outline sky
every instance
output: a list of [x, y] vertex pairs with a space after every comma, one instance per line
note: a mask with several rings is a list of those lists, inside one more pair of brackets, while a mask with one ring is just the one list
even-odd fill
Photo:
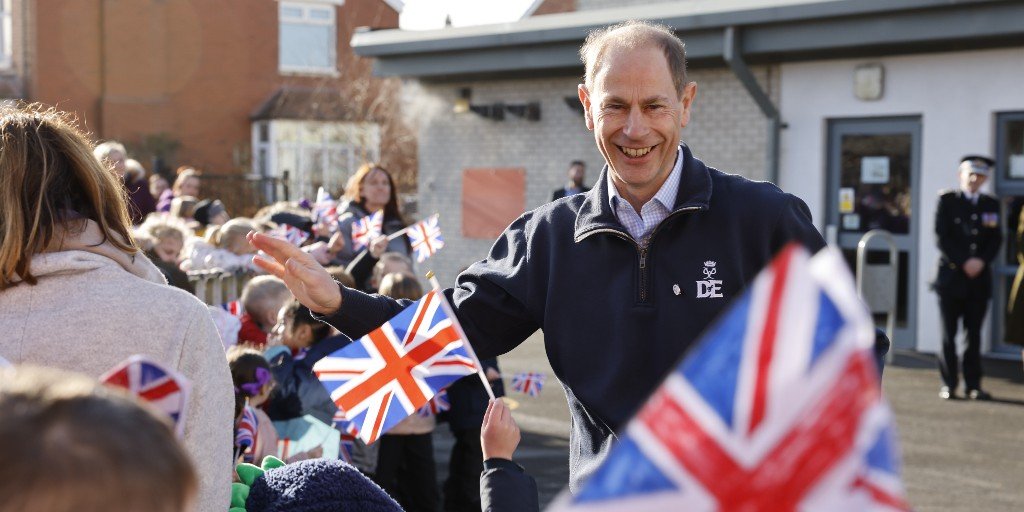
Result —
[[400, 16], [400, 28], [410, 30], [423, 30], [443, 28], [446, 16], [450, 14], [453, 26], [464, 26], [508, 22], [520, 19], [523, 13], [533, 4], [535, 0], [404, 0], [404, 7]]

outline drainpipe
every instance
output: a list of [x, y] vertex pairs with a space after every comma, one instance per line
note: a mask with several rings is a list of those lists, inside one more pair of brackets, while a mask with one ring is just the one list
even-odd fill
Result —
[[106, 132], [104, 125], [104, 107], [106, 92], [107, 67], [106, 58], [107, 58], [105, 45], [106, 41], [106, 0], [99, 0], [98, 4], [99, 56], [98, 68], [99, 80], [99, 88], [97, 101], [96, 122], [96, 135], [101, 138], [105, 136]]
[[780, 114], [768, 95], [761, 87], [743, 59], [741, 49], [740, 31], [735, 26], [729, 26], [724, 30], [723, 45], [723, 58], [738, 79], [761, 110], [768, 122], [766, 162], [767, 180], [778, 185], [779, 175], [779, 148], [780, 132], [783, 127], [780, 118]]

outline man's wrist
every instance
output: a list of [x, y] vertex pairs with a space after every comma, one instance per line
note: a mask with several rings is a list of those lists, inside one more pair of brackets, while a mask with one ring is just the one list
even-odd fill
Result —
[[495, 457], [484, 459], [484, 470], [499, 469], [511, 470], [520, 472], [524, 471], [522, 467], [511, 460], [511, 458]]
[[[323, 308], [309, 309], [315, 314], [324, 317], [331, 316], [340, 310], [343, 300], [344, 286], [336, 281], [334, 282], [337, 286], [338, 293], [335, 301], [329, 301]], [[323, 312], [322, 309], [328, 310]]]

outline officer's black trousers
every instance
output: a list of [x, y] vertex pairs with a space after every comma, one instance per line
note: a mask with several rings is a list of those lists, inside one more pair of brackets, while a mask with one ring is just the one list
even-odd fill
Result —
[[940, 296], [940, 306], [943, 328], [942, 350], [939, 354], [938, 365], [944, 384], [955, 391], [958, 381], [958, 353], [956, 343], [956, 336], [961, 318], [966, 336], [967, 347], [963, 355], [962, 371], [966, 390], [979, 389], [982, 376], [981, 357], [980, 359], [981, 328], [988, 304], [988, 298], [949, 298]]

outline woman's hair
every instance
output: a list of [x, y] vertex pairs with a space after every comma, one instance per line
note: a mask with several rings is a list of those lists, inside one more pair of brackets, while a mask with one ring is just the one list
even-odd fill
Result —
[[31, 273], [31, 258], [51, 244], [55, 236], [62, 236], [65, 230], [84, 230], [84, 219], [92, 220], [98, 225], [106, 241], [128, 254], [138, 251], [130, 231], [131, 224], [126, 204], [126, 191], [119, 178], [94, 156], [89, 139], [77, 128], [69, 115], [39, 104], [24, 104], [17, 106], [0, 106], [0, 291], [20, 281], [35, 285], [36, 280]]
[[384, 220], [398, 220], [405, 224], [405, 221], [401, 214], [397, 197], [397, 191], [393, 178], [389, 172], [377, 163], [366, 163], [360, 167], [354, 175], [349, 180], [346, 186], [345, 197], [354, 203], [365, 209], [365, 200], [362, 196], [362, 192], [365, 181], [370, 174], [375, 171], [380, 171], [384, 173], [389, 183], [390, 192], [388, 201], [384, 207]]
[[237, 345], [230, 348], [226, 354], [236, 395], [241, 395], [248, 398], [258, 395], [266, 384], [272, 381], [269, 364], [260, 351], [251, 347]]
[[176, 237], [180, 239], [183, 244], [195, 234], [193, 232], [184, 221], [176, 217], [161, 213], [152, 213], [147, 216], [142, 224], [135, 228], [134, 233], [140, 247], [144, 250], [149, 250], [162, 239], [170, 237]]
[[114, 512], [149, 510], [157, 512], [179, 512], [186, 509], [197, 488], [197, 477], [189, 456], [174, 434], [168, 415], [140, 401], [122, 390], [102, 385], [93, 378], [70, 372], [44, 368], [22, 366], [15, 368], [0, 368], [0, 439], [4, 440], [3, 462], [0, 467], [0, 512], [42, 511], [61, 512], [104, 510]]
[[293, 329], [300, 325], [310, 325], [313, 336], [312, 344], [317, 343], [330, 335], [331, 330], [330, 326], [313, 318], [312, 314], [308, 308], [304, 306], [297, 300], [294, 300], [285, 305], [285, 314], [291, 317]]
[[390, 297], [394, 299], [402, 299], [419, 300], [423, 295], [422, 288], [417, 280], [413, 277], [407, 274], [399, 273], [391, 273], [384, 276], [381, 280], [378, 289], [378, 294]]
[[220, 226], [210, 226], [206, 233], [206, 241], [215, 247], [222, 248], [226, 248], [231, 247], [236, 240], [244, 239], [249, 232], [257, 230], [255, 225], [251, 219], [240, 217], [231, 220]]
[[189, 166], [181, 166], [176, 171], [177, 176], [172, 185], [172, 191], [177, 196], [180, 192], [180, 188], [185, 181], [190, 178], [200, 178], [200, 172]]

